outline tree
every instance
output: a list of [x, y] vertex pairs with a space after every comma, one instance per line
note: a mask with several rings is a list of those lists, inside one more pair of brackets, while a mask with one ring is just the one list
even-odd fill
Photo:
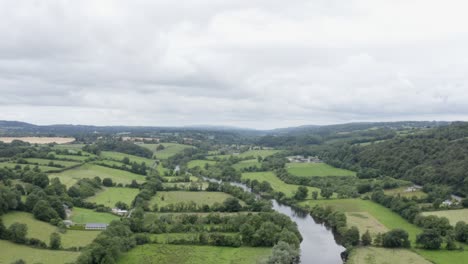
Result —
[[57, 213], [50, 205], [46, 200], [41, 200], [37, 202], [32, 211], [35, 217], [39, 220], [45, 221], [48, 222], [52, 219], [54, 218], [58, 218], [59, 216]]
[[422, 248], [435, 250], [436, 249], [440, 249], [442, 241], [443, 241], [441, 236], [440, 235], [436, 230], [432, 229], [427, 229], [423, 231], [423, 233], [417, 235], [416, 242], [418, 244], [422, 245]]
[[49, 184], [49, 180], [48, 176], [44, 173], [38, 173], [33, 176], [32, 181], [33, 184], [38, 186], [42, 188], [46, 188]]
[[59, 234], [55, 232], [53, 232], [50, 236], [50, 242], [49, 244], [51, 249], [56, 250], [61, 248], [61, 238]]
[[319, 199], [318, 198], [318, 192], [317, 191], [313, 191], [312, 194], [312, 198], [315, 200]]
[[124, 157], [122, 160], [122, 163], [127, 164], [127, 165], [130, 164], [130, 161], [128, 157]]
[[116, 202], [115, 207], [119, 209], [126, 210], [128, 210], [129, 206], [125, 203], [121, 201], [117, 201], [119, 202]]
[[102, 185], [107, 187], [111, 187], [113, 186], [113, 182], [111, 178], [104, 178], [102, 182]]
[[320, 195], [325, 198], [328, 199], [333, 195], [333, 190], [330, 188], [323, 188], [322, 190], [321, 188], [321, 192]]
[[26, 263], [23, 259], [19, 259], [13, 262], [11, 263], [14, 264], [26, 264]]
[[344, 245], [349, 245], [356, 246], [359, 244], [359, 240], [360, 236], [358, 228], [354, 226], [351, 227], [351, 228], [346, 231], [343, 237], [344, 243]]
[[454, 235], [456, 240], [462, 242], [468, 242], [468, 226], [464, 221], [460, 221], [456, 223], [454, 231]]
[[237, 212], [241, 210], [242, 208], [242, 206], [240, 204], [238, 199], [233, 197], [230, 197], [226, 199], [225, 200], [223, 203], [225, 211], [232, 212]]
[[0, 218], [0, 239], [8, 239], [8, 232], [3, 222], [2, 218]]
[[26, 241], [26, 237], [28, 229], [27, 225], [22, 223], [15, 222], [8, 228], [8, 232], [10, 237], [10, 240], [16, 243], [24, 244]]
[[299, 186], [297, 189], [296, 194], [295, 192], [294, 198], [298, 200], [302, 200], [306, 199], [308, 195], [308, 191], [307, 187], [303, 186]]
[[369, 230], [368, 230], [362, 235], [361, 240], [363, 246], [368, 246], [372, 244], [372, 238], [369, 232]]
[[165, 149], [164, 145], [160, 144], [159, 144], [156, 149], [158, 151], [164, 150]]
[[394, 229], [384, 234], [383, 237], [382, 243], [383, 247], [392, 248], [397, 248], [402, 247], [407, 248], [410, 246], [410, 242], [408, 238], [408, 234], [405, 230], [399, 229]]
[[292, 245], [286, 243], [280, 240], [277, 244], [273, 247], [272, 254], [269, 258], [266, 263], [269, 264], [298, 264], [300, 259], [299, 250]]

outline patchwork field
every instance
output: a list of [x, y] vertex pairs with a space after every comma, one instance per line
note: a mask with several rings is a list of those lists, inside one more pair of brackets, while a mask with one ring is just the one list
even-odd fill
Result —
[[59, 145], [55, 145], [54, 144], [53, 149], [58, 149], [63, 150], [65, 149], [70, 150], [79, 151], [86, 145], [84, 144], [61, 144]]
[[[28, 228], [27, 238], [36, 238], [41, 240], [48, 244], [50, 238], [50, 234], [54, 232], [58, 232], [56, 227], [48, 223], [40, 221], [35, 219], [32, 214], [24, 212], [12, 212], [3, 216], [3, 220], [6, 228], [15, 222], [26, 224]], [[101, 231], [87, 231], [69, 230], [64, 234], [60, 234], [63, 248], [76, 247], [82, 247], [87, 245], [91, 243], [94, 239]]]
[[391, 195], [395, 196], [399, 195], [402, 197], [413, 198], [411, 197], [415, 196], [418, 198], [424, 198], [428, 195], [421, 190], [412, 191], [408, 191], [408, 187], [401, 187], [399, 188], [383, 190], [386, 195]]
[[131, 155], [123, 153], [111, 151], [102, 151], [100, 156], [103, 158], [108, 159], [119, 161], [123, 161], [121, 160], [126, 157], [132, 162], [136, 162], [141, 164], [142, 162], [146, 163], [147, 166], [152, 166], [152, 164], [156, 161], [151, 159], [150, 159], [133, 155]]
[[[159, 207], [168, 205], [169, 204], [174, 204], [180, 202], [194, 202], [199, 205], [206, 204], [210, 206], [217, 202], [222, 203], [226, 199], [233, 196], [222, 192], [199, 192], [177, 191], [169, 191], [167, 192], [157, 192], [156, 196], [150, 201], [151, 207], [156, 203]], [[241, 204], [243, 203], [241, 200]]]
[[95, 212], [94, 210], [82, 208], [74, 207], [72, 210], [71, 220], [75, 223], [79, 224], [94, 223], [109, 223], [114, 220], [118, 220], [119, 218], [118, 216], [108, 213]]
[[50, 174], [49, 177], [50, 178], [58, 177], [61, 181], [61, 182], [69, 187], [73, 185], [78, 179], [85, 178], [93, 178], [97, 176], [101, 178], [112, 178], [113, 182], [125, 184], [130, 184], [132, 180], [136, 180], [137, 182], [142, 183], [146, 180], [144, 176], [121, 170], [109, 168], [101, 166], [90, 164], [85, 164], [81, 166], [59, 173]]
[[[4, 167], [12, 169], [16, 168], [18, 166], [22, 168], [29, 166], [32, 170], [32, 168], [36, 167], [36, 165], [20, 164], [19, 164], [12, 162], [0, 162], [0, 168], [4, 168]], [[48, 172], [61, 170], [61, 168], [52, 167], [39, 165], [38, 168], [43, 172]]]
[[55, 152], [51, 152], [56, 158], [57, 159], [63, 159], [75, 161], [79, 162], [83, 162], [91, 158], [96, 158], [97, 156], [93, 154], [85, 153], [84, 152], [81, 156], [77, 155], [70, 155], [56, 154]]
[[156, 244], [147, 244], [149, 245], [138, 246], [122, 256], [118, 263], [144, 263], [148, 264], [165, 263], [190, 264], [248, 264], [257, 263], [271, 254], [271, 248], [260, 248], [242, 247], [238, 248], [205, 246], [175, 245]]
[[77, 259], [81, 252], [63, 251], [40, 249], [38, 249], [16, 244], [5, 240], [0, 240], [0, 247], [1, 251], [0, 258], [0, 263], [10, 264], [19, 259], [23, 259], [27, 263], [41, 263], [54, 264], [73, 263]]
[[310, 176], [356, 176], [355, 172], [347, 170], [334, 167], [324, 163], [287, 163], [286, 166], [288, 172], [296, 176], [305, 176], [303, 177]]
[[198, 166], [203, 169], [206, 163], [212, 165], [216, 163], [215, 161], [209, 160], [191, 160], [187, 165], [188, 168], [193, 168], [197, 166]]
[[457, 210], [447, 210], [441, 211], [425, 212], [421, 213], [426, 216], [429, 215], [435, 215], [441, 217], [445, 217], [449, 219], [451, 225], [455, 225], [458, 221], [463, 221], [468, 222], [468, 209], [461, 209]]
[[[24, 160], [28, 161], [29, 163], [40, 164], [38, 165], [48, 166], [50, 162], [53, 162], [54, 164], [63, 166], [66, 168], [67, 168], [81, 164], [78, 162], [64, 161], [58, 160], [54, 160], [35, 158], [28, 158]], [[55, 169], [59, 169], [61, 168], [57, 168]]]
[[347, 264], [393, 264], [397, 263], [414, 264], [432, 264], [421, 256], [409, 250], [403, 249], [390, 249], [371, 247], [359, 247], [354, 249], [353, 249], [349, 257]]
[[25, 142], [27, 142], [33, 144], [45, 144], [54, 143], [61, 144], [70, 143], [76, 140], [74, 139], [76, 138], [62, 137], [0, 137], [0, 141], [7, 143], [10, 143], [15, 140], [19, 140]]
[[236, 170], [240, 170], [251, 167], [255, 167], [259, 168], [261, 167], [261, 163], [256, 159], [252, 159], [248, 160], [244, 160], [240, 162], [233, 165], [232, 167], [236, 169]]
[[366, 212], [348, 212], [344, 214], [346, 214], [348, 225], [349, 227], [354, 226], [356, 226], [359, 230], [361, 234], [365, 233], [368, 229], [370, 233], [374, 238], [378, 233], [384, 233], [388, 231], [388, 229], [370, 214]]
[[216, 159], [214, 158], [222, 159], [226, 159], [230, 157], [231, 156], [233, 156], [241, 158], [246, 158], [251, 157], [256, 158], [259, 156], [263, 158], [270, 156], [279, 152], [281, 151], [279, 150], [251, 150], [235, 155], [229, 155], [231, 154], [223, 155], [210, 155], [206, 157], [209, 159]]
[[90, 202], [94, 202], [97, 204], [101, 204], [111, 208], [113, 208], [118, 201], [123, 202], [130, 206], [135, 196], [139, 193], [139, 189], [127, 188], [119, 188], [114, 187], [110, 188], [106, 188], [102, 191], [98, 193], [94, 196], [85, 199]]
[[[261, 181], [259, 182], [265, 181], [269, 182], [274, 191], [282, 192], [288, 197], [292, 197], [298, 189], [299, 185], [287, 184], [281, 180], [272, 172], [249, 172], [247, 173], [242, 173], [242, 179], [247, 179]], [[309, 191], [308, 198], [312, 198], [312, 192], [316, 190], [320, 194], [320, 189], [312, 187], [307, 187]]]
[[176, 154], [181, 152], [185, 149], [188, 148], [192, 148], [192, 146], [188, 145], [181, 144], [175, 143], [160, 143], [166, 148], [163, 150], [157, 151], [156, 148], [161, 144], [140, 144], [140, 146], [150, 149], [155, 155], [157, 159], [166, 159]]

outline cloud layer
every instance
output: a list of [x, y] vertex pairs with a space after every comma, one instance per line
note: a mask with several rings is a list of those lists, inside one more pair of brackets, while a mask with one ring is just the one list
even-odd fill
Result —
[[118, 124], [163, 126], [205, 124], [266, 128], [308, 124], [324, 124], [355, 121], [400, 120], [468, 120], [468, 21], [466, 1], [406, 0], [296, 0], [287, 2], [275, 0], [230, 1], [226, 0], [148, 1], [139, 0], [77, 1], [53, 0], [48, 1], [0, 0], [0, 93], [0, 119], [20, 120], [41, 124], [62, 123], [108, 125]]

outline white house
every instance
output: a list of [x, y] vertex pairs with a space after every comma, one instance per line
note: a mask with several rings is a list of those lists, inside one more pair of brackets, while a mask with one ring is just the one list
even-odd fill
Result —
[[112, 210], [112, 214], [113, 213], [120, 216], [126, 215], [128, 212], [127, 210], [122, 210], [118, 208], [113, 208]]
[[88, 230], [105, 230], [107, 228], [108, 224], [102, 223], [88, 223], [85, 225], [85, 229]]

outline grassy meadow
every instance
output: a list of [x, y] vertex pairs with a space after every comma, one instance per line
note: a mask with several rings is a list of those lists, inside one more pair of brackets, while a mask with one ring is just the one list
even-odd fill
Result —
[[152, 244], [146, 244], [148, 245], [138, 246], [122, 256], [118, 263], [144, 263], [148, 264], [165, 263], [190, 264], [248, 264], [257, 263], [271, 254], [271, 248], [249, 247], [242, 247], [238, 248], [226, 247], [202, 246], [182, 245]]
[[19, 259], [23, 259], [27, 263], [41, 263], [54, 264], [73, 263], [77, 259], [81, 252], [64, 251], [41, 249], [37, 249], [3, 240], [0, 240], [0, 263], [9, 264]]
[[193, 168], [198, 166], [203, 169], [206, 163], [212, 165], [216, 163], [215, 161], [209, 160], [191, 160], [187, 165], [188, 168]]
[[255, 167], [259, 168], [261, 167], [261, 163], [256, 159], [251, 159], [249, 160], [244, 160], [237, 163], [232, 166], [234, 169], [239, 170], [240, 170], [251, 167]]
[[398, 195], [402, 197], [411, 198], [414, 196], [418, 198], [424, 198], [428, 195], [421, 190], [411, 191], [407, 191], [408, 187], [399, 187], [399, 188], [383, 190], [386, 195], [398, 196]]
[[[32, 168], [36, 167], [36, 165], [28, 164], [19, 164], [12, 162], [0, 162], [0, 168], [8, 168], [13, 169], [17, 166], [19, 165], [22, 168], [29, 166], [32, 170]], [[60, 168], [41, 165], [37, 166], [42, 172], [49, 172], [61, 170], [61, 168]]]
[[110, 188], [106, 188], [95, 195], [86, 199], [86, 200], [90, 202], [94, 202], [97, 204], [101, 204], [111, 208], [113, 208], [118, 201], [123, 202], [130, 206], [135, 196], [139, 193], [139, 189], [129, 188], [124, 188], [112, 187]]
[[[58, 160], [54, 160], [35, 158], [28, 158], [24, 160], [28, 161], [29, 163], [40, 164], [38, 165], [48, 166], [49, 163], [52, 162], [57, 165], [60, 165], [65, 167], [66, 168], [78, 165], [79, 164], [81, 163], [77, 162], [65, 161]], [[57, 168], [55, 169], [59, 169], [61, 168]]]
[[[222, 192], [200, 192], [178, 191], [160, 191], [162, 192], [157, 192], [156, 196], [150, 202], [151, 206], [157, 204], [159, 207], [168, 205], [169, 204], [173, 204], [181, 202], [194, 202], [198, 205], [206, 204], [210, 206], [217, 202], [222, 203], [226, 199], [233, 196]], [[241, 204], [243, 203], [241, 200]]]
[[286, 165], [287, 171], [293, 175], [298, 176], [305, 176], [303, 177], [312, 176], [356, 176], [356, 172], [351, 171], [334, 167], [324, 163], [287, 163]]
[[[162, 143], [158, 144], [141, 144], [139, 145], [153, 151], [157, 159], [166, 159], [176, 154], [181, 152], [185, 149], [188, 148], [192, 148], [192, 146], [188, 145], [181, 144], [175, 143]], [[163, 150], [157, 151], [156, 149], [161, 144], [166, 148]]]
[[425, 216], [430, 215], [435, 215], [439, 217], [445, 217], [450, 220], [450, 224], [454, 226], [458, 221], [463, 221], [468, 222], [468, 209], [459, 209], [457, 210], [447, 210], [439, 211], [425, 212], [421, 213]]
[[72, 210], [71, 220], [75, 223], [77, 224], [94, 223], [109, 223], [114, 220], [118, 220], [120, 218], [119, 217], [110, 213], [106, 213], [98, 212], [94, 211], [94, 210], [76, 207], [75, 206]]
[[144, 176], [121, 170], [109, 168], [97, 165], [91, 164], [85, 164], [81, 166], [59, 173], [50, 174], [48, 178], [53, 178], [58, 177], [62, 183], [66, 185], [67, 187], [71, 187], [78, 179], [87, 178], [93, 178], [97, 176], [102, 179], [107, 178], [111, 178], [115, 183], [130, 184], [132, 180], [136, 180], [137, 182], [142, 183], [146, 180]]
[[[43, 241], [47, 244], [49, 244], [50, 234], [54, 232], [58, 232], [57, 227], [45, 222], [40, 221], [34, 218], [32, 214], [24, 212], [12, 212], [3, 216], [3, 220], [6, 228], [15, 222], [26, 224], [28, 227], [27, 238], [35, 238], [39, 239]], [[86, 231], [72, 230], [68, 230], [65, 234], [60, 234], [62, 243], [62, 247], [66, 248], [73, 247], [82, 247], [87, 245], [91, 243], [94, 239], [101, 231]]]
[[349, 257], [347, 264], [394, 264], [398, 263], [413, 264], [430, 264], [432, 263], [421, 256], [409, 250], [405, 249], [391, 249], [371, 247], [358, 247], [353, 249]]
[[136, 162], [141, 164], [142, 162], [146, 163], [147, 166], [151, 166], [155, 161], [151, 159], [146, 158], [128, 154], [118, 152], [110, 151], [102, 151], [100, 155], [101, 158], [113, 160], [118, 161], [122, 161], [125, 157], [129, 158], [130, 162]]
[[[258, 180], [259, 182], [265, 181], [269, 182], [274, 191], [278, 192], [282, 192], [288, 197], [292, 197], [295, 193], [300, 185], [296, 185], [290, 184], [285, 183], [281, 180], [272, 172], [249, 172], [247, 173], [242, 173], [242, 179]], [[314, 191], [321, 192], [318, 188], [311, 187], [307, 187], [309, 191], [308, 198], [312, 198], [312, 192]]]

